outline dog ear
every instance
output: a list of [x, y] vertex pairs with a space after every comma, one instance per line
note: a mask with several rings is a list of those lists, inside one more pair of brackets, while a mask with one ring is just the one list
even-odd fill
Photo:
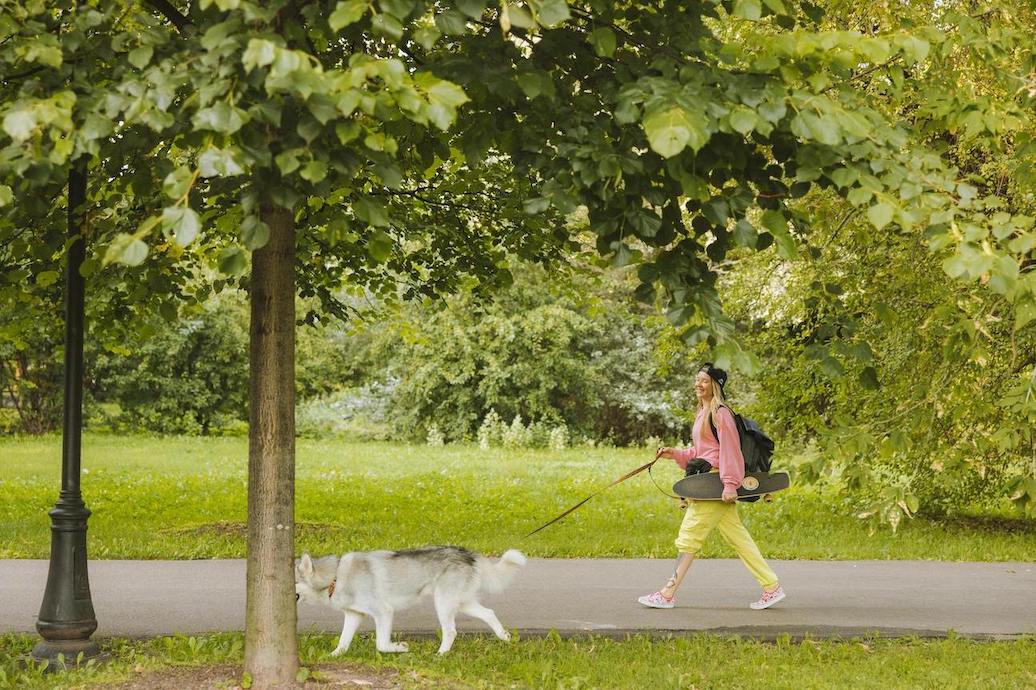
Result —
[[304, 552], [302, 556], [298, 567], [300, 575], [307, 577], [312, 575], [313, 571], [313, 564], [310, 555]]

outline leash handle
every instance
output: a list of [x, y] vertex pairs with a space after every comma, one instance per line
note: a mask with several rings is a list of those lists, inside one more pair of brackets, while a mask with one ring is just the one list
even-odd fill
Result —
[[657, 456], [655, 459], [629, 472], [593, 493], [548, 522], [542, 525], [525, 536], [526, 539], [570, 514], [597, 495], [606, 490], [636, 475], [645, 470], [649, 470], [649, 475], [651, 466], [657, 462], [659, 458]]

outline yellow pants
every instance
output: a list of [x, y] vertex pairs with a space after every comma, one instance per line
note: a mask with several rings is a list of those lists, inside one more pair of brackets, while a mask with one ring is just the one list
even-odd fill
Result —
[[735, 551], [745, 565], [763, 588], [770, 588], [778, 584], [778, 578], [765, 561], [754, 541], [739, 518], [737, 502], [727, 503], [720, 501], [689, 501], [675, 544], [679, 552], [696, 555], [713, 529], [718, 527], [722, 537]]

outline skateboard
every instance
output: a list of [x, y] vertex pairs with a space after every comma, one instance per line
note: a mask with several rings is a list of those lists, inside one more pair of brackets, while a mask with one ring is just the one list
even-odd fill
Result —
[[[673, 486], [673, 491], [679, 496], [695, 500], [721, 500], [723, 485], [718, 472], [707, 472], [686, 477], [676, 482]], [[737, 490], [739, 500], [758, 500], [758, 497], [788, 488], [790, 484], [790, 477], [786, 472], [766, 473], [746, 473], [741, 485]]]

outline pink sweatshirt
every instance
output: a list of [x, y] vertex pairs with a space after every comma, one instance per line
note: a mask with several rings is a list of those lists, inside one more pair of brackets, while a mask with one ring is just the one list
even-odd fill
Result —
[[685, 449], [673, 449], [674, 460], [684, 470], [689, 461], [698, 458], [707, 459], [714, 468], [719, 467], [720, 478], [726, 488], [736, 490], [741, 484], [744, 478], [745, 470], [739, 435], [733, 415], [727, 407], [721, 407], [713, 420], [719, 435], [718, 442], [710, 428], [708, 409], [704, 408], [699, 410], [692, 428], [692, 436], [693, 446]]

